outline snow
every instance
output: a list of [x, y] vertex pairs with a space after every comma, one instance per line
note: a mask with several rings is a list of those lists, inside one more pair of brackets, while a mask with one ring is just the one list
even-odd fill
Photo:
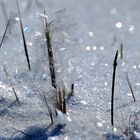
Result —
[[[7, 140], [12, 137], [15, 140], [27, 140], [32, 138], [32, 140], [94, 140], [109, 140], [113, 139], [118, 140], [126, 140], [132, 137], [136, 140], [140, 138], [140, 111], [139, 104], [140, 98], [139, 94], [140, 88], [140, 80], [139, 76], [140, 72], [140, 43], [139, 39], [140, 35], [140, 26], [139, 22], [140, 2], [137, 0], [109, 0], [105, 2], [104, 0], [41, 0], [19, 0], [19, 6], [20, 6], [25, 35], [31, 62], [31, 71], [28, 71], [26, 59], [24, 52], [23, 43], [19, 23], [19, 17], [16, 6], [16, 2], [11, 0], [0, 0], [0, 4], [5, 5], [6, 13], [1, 5], [0, 12], [1, 21], [0, 28], [0, 39], [2, 38], [5, 28], [7, 20], [12, 9], [12, 16], [10, 25], [0, 51], [0, 136], [0, 140]], [[66, 92], [70, 92], [70, 87], [73, 82], [75, 86], [74, 91], [74, 96], [67, 99], [67, 114], [63, 113], [57, 109], [57, 115], [52, 126], [47, 107], [41, 95], [45, 93], [49, 104], [54, 112], [55, 96], [56, 91], [51, 85], [51, 80], [49, 70], [49, 66], [47, 50], [45, 42], [44, 25], [44, 18], [49, 21], [52, 21], [52, 43], [53, 45], [57, 83], [61, 88], [65, 87]], [[115, 112], [115, 124], [113, 128], [111, 125], [110, 114], [112, 75], [114, 55], [118, 49], [120, 53], [120, 48], [121, 42], [123, 45], [123, 58], [119, 57], [118, 60], [115, 89]], [[126, 79], [126, 72], [128, 73], [131, 85], [136, 98], [136, 102], [134, 102]], [[20, 101], [16, 102], [12, 89], [14, 87], [18, 96]], [[8, 72], [9, 78], [4, 71], [4, 66]], [[46, 15], [43, 13], [46, 8]], [[126, 137], [125, 133], [129, 134]]]

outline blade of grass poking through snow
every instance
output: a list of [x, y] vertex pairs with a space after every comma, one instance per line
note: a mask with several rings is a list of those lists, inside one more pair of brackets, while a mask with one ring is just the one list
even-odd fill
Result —
[[12, 128], [17, 132], [13, 133], [13, 134], [10, 139], [11, 140], [12, 140], [14, 135], [18, 133], [22, 133], [24, 135], [28, 136], [30, 139], [32, 136], [33, 135], [26, 133], [28, 132], [24, 132], [15, 128]]
[[46, 96], [43, 94], [43, 96], [45, 103], [46, 103], [49, 114], [51, 121], [52, 125], [54, 121], [53, 119], [53, 116], [52, 111], [48, 103]]
[[129, 79], [128, 73], [126, 73], [126, 79], [130, 90], [134, 101], [135, 103], [136, 101], [132, 87]]
[[74, 82], [71, 86], [71, 96], [75, 95], [74, 94]]
[[46, 28], [45, 33], [47, 46], [48, 52], [49, 65], [50, 69], [51, 79], [52, 85], [55, 89], [57, 87], [56, 84], [56, 76], [55, 72], [54, 59], [52, 46], [51, 39], [51, 31], [50, 26], [51, 24], [46, 22], [48, 21], [45, 19]]
[[[19, 99], [16, 92], [15, 88], [13, 87], [11, 83], [10, 82], [10, 86], [12, 87], [12, 90], [16, 98], [16, 101], [19, 101]], [[4, 66], [4, 71], [8, 79], [9, 79], [9, 75], [5, 67]]]
[[19, 101], [19, 99], [16, 92], [14, 87], [12, 87], [13, 92], [16, 98], [16, 101]]
[[10, 16], [7, 23], [3, 36], [0, 44], [0, 48], [1, 48], [5, 37], [9, 26], [12, 14], [12, 13], [11, 11]]
[[120, 58], [123, 59], [123, 44], [121, 42], [120, 49]]
[[113, 71], [112, 84], [112, 91], [111, 104], [111, 123], [113, 127], [114, 124], [114, 95], [115, 81], [116, 69], [117, 65], [118, 51], [119, 50], [117, 50], [114, 60], [113, 67]]
[[63, 113], [66, 114], [67, 113], [66, 102], [66, 97], [65, 90], [63, 90]]
[[59, 92], [59, 97], [60, 109], [62, 112], [62, 95], [60, 89], [59, 91], [58, 94]]
[[24, 47], [25, 54], [27, 61], [29, 70], [31, 70], [30, 61], [28, 51], [25, 37], [24, 33], [23, 26], [21, 18], [20, 9], [19, 8], [18, 1], [16, 0], [18, 11], [19, 17], [20, 25], [22, 36]]

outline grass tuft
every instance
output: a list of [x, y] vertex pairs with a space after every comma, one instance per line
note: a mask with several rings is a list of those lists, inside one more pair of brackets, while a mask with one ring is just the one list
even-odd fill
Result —
[[31, 71], [31, 68], [29, 56], [27, 46], [25, 37], [24, 33], [23, 26], [21, 18], [20, 9], [19, 8], [18, 1], [16, 0], [18, 11], [20, 21], [19, 19], [20, 23], [20, 25], [22, 36], [24, 47], [25, 54], [27, 61], [29, 71], [30, 69]]

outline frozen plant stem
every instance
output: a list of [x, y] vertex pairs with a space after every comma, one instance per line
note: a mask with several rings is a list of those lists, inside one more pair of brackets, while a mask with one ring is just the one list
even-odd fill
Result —
[[135, 103], [136, 101], [132, 87], [130, 82], [128, 74], [126, 72], [126, 79], [130, 90], [134, 101]]
[[10, 23], [12, 13], [11, 11], [10, 16], [7, 23], [3, 36], [0, 44], [0, 48], [1, 48], [5, 37]]
[[46, 41], [48, 52], [49, 66], [50, 67], [51, 81], [52, 85], [55, 89], [57, 87], [56, 84], [56, 77], [54, 63], [53, 48], [52, 50], [51, 36], [50, 23], [47, 23], [46, 19], [45, 18], [46, 30], [45, 31]]
[[123, 44], [121, 42], [120, 49], [120, 58], [123, 59]]
[[58, 93], [56, 95], [56, 109], [60, 110], [62, 113], [67, 114], [66, 100], [66, 93], [64, 89], [63, 90], [59, 89]]
[[51, 120], [51, 124], [53, 124], [54, 120], [53, 121], [53, 116], [52, 111], [48, 103], [47, 99], [45, 95], [43, 95], [43, 97], [47, 106], [49, 114]]
[[113, 67], [113, 71], [112, 84], [112, 91], [111, 104], [111, 124], [113, 127], [114, 123], [114, 95], [115, 81], [116, 69], [117, 65], [118, 51], [119, 50], [117, 50], [114, 60]]
[[63, 113], [66, 114], [67, 114], [66, 101], [66, 97], [65, 90], [63, 90]]
[[[16, 101], [19, 101], [19, 99], [17, 95], [16, 91], [14, 87], [12, 87], [12, 84], [10, 84], [12, 88], [12, 90], [16, 98]], [[4, 66], [4, 71], [8, 79], [9, 79], [9, 75], [7, 71], [6, 72], [6, 68]]]
[[13, 136], [18, 133], [22, 133], [24, 135], [28, 136], [30, 138], [33, 136], [27, 133], [22, 131], [15, 128], [12, 128], [17, 132], [13, 133], [13, 134], [10, 139], [11, 140], [12, 140]]
[[74, 96], [74, 82], [71, 86], [71, 96]]
[[14, 87], [12, 87], [13, 92], [16, 98], [16, 101], [19, 101], [19, 99], [16, 92]]
[[21, 18], [20, 9], [19, 8], [18, 1], [16, 0], [18, 11], [19, 17], [20, 25], [22, 36], [24, 47], [25, 54], [27, 61], [28, 65], [28, 69], [31, 70], [30, 61], [28, 51], [25, 37], [24, 33], [23, 26]]

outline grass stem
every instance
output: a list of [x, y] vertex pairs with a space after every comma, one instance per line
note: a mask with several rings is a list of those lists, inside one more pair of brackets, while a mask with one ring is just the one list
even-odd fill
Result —
[[115, 78], [116, 72], [117, 62], [118, 54], [118, 50], [117, 50], [114, 60], [113, 67], [113, 71], [112, 84], [112, 90], [111, 103], [111, 124], [113, 127], [114, 123], [114, 96], [115, 82]]

